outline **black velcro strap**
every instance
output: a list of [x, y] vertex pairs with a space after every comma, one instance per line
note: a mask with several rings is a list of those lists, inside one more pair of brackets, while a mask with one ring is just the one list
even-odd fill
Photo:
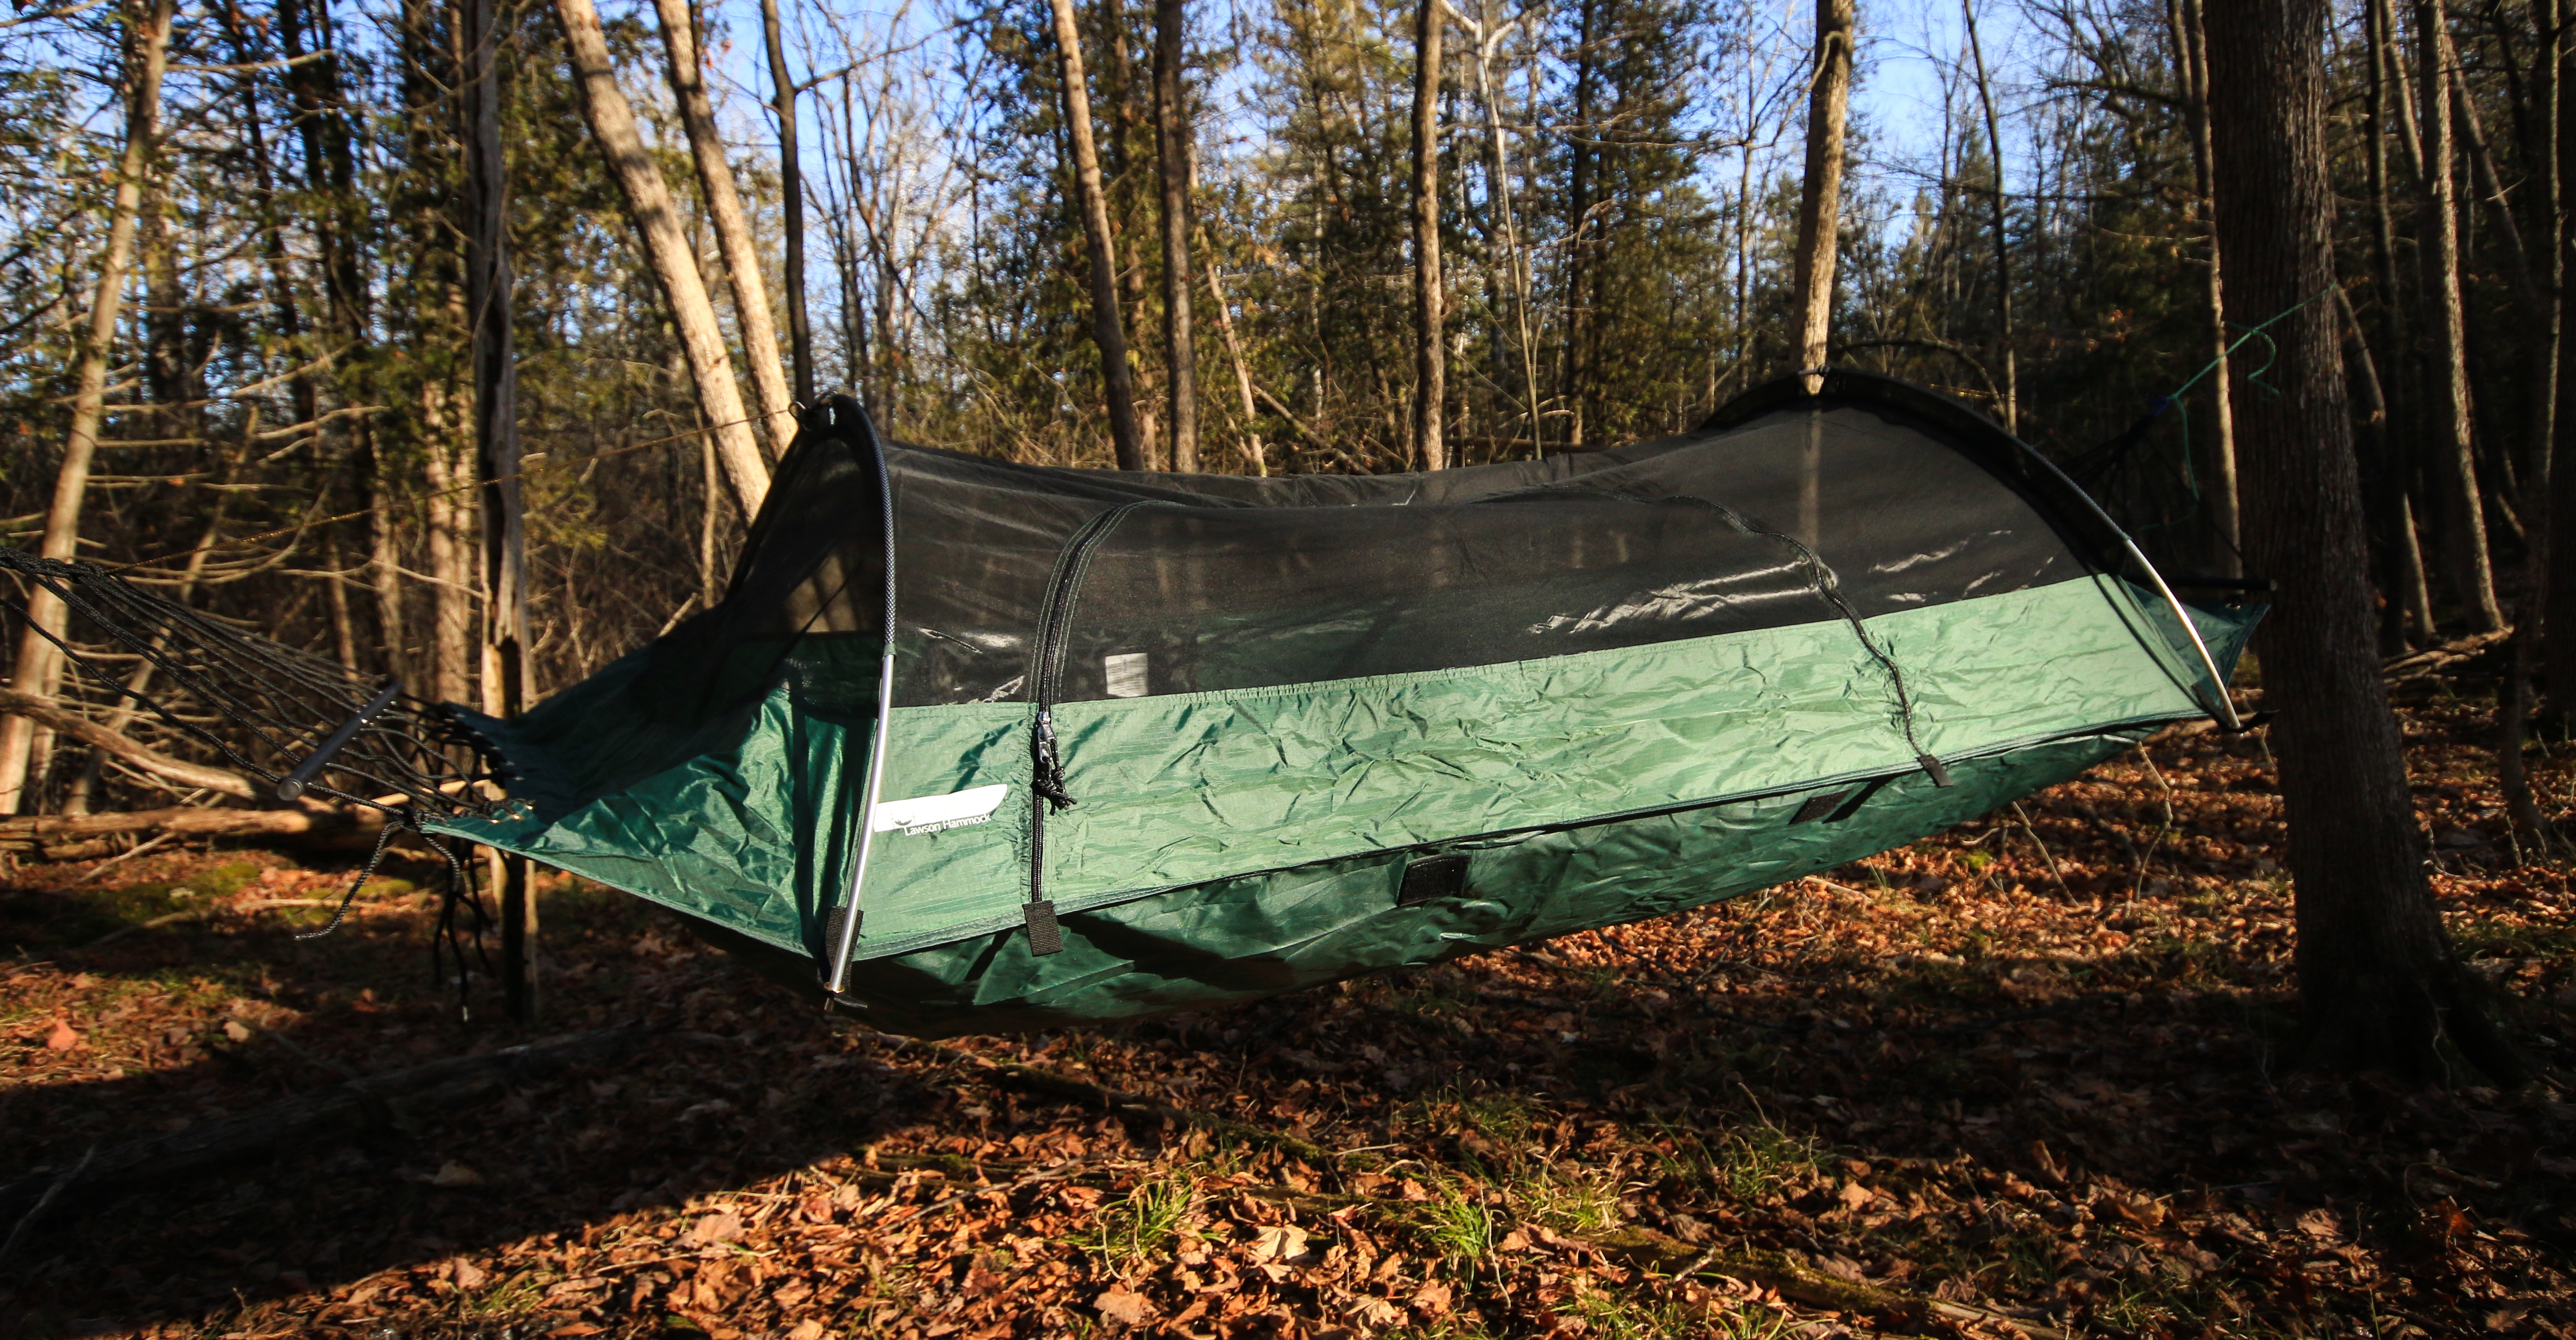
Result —
[[1413, 859], [1406, 864], [1401, 881], [1397, 901], [1398, 907], [1409, 907], [1438, 898], [1457, 897], [1464, 893], [1470, 858], [1462, 853]]
[[1033, 955], [1044, 956], [1061, 952], [1063, 945], [1062, 934], [1052, 901], [1042, 900], [1024, 904], [1024, 918], [1030, 949]]
[[1822, 820], [1833, 814], [1849, 793], [1841, 791], [1818, 793], [1810, 798], [1796, 811], [1790, 822], [1793, 826], [1806, 824]]
[[1948, 788], [1954, 785], [1953, 779], [1943, 763], [1935, 757], [1927, 753], [1918, 755], [1918, 762], [1930, 777], [1936, 788]]
[[1852, 792], [1846, 800], [1827, 818], [1827, 822], [1839, 823], [1849, 819], [1891, 779], [1884, 777], [1871, 780]]

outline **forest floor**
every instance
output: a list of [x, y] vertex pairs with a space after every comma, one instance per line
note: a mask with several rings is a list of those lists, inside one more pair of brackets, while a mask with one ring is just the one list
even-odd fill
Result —
[[[1901, 850], [1729, 905], [1215, 1012], [1117, 1028], [921, 1047], [839, 1023], [739, 970], [642, 903], [566, 883], [548, 886], [549, 1033], [663, 1020], [648, 1047], [459, 1109], [120, 1197], [68, 1197], [0, 1269], [0, 1335], [663, 1337], [1354, 1336], [1769, 1337], [1882, 1334], [2367, 1337], [2576, 1334], [2576, 1096], [2569, 1092], [2576, 914], [2564, 861], [2523, 862], [2492, 787], [2492, 708], [2477, 682], [2422, 678], [2401, 686], [2417, 798], [2434, 837], [2442, 911], [2547, 1077], [2516, 1092], [2314, 1080], [2281, 1064], [2296, 1018], [2278, 804], [2262, 739], [2179, 729], [2075, 782]], [[427, 968], [433, 894], [380, 881], [335, 938], [291, 940], [351, 869], [244, 850], [20, 868], [0, 911], [0, 1183], [67, 1166], [103, 1147], [382, 1071], [517, 1041], [481, 982], [470, 1027]], [[992, 1062], [1016, 1062], [1161, 1104], [1114, 1113]], [[2576, 809], [2576, 749], [2533, 756], [2549, 809]], [[1795, 1280], [1856, 1286], [1840, 1312]], [[205, 914], [99, 940], [175, 911]]]

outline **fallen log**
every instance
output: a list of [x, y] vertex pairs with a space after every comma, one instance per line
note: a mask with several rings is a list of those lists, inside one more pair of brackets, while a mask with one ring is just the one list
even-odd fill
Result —
[[104, 725], [63, 709], [53, 699], [0, 687], [0, 714], [16, 715], [68, 737], [124, 759], [142, 769], [184, 784], [248, 800], [258, 793], [251, 780], [232, 770], [171, 757]]
[[153, 810], [70, 815], [35, 815], [0, 819], [0, 851], [33, 853], [49, 859], [81, 859], [109, 852], [92, 847], [112, 837], [149, 832], [180, 838], [274, 838], [309, 847], [360, 847], [372, 844], [387, 818], [384, 811], [363, 806], [334, 806], [311, 802], [288, 809], [230, 809], [179, 806]]
[[2510, 638], [2514, 631], [2508, 628], [2469, 636], [2387, 660], [2383, 665], [2383, 673], [2391, 684], [2395, 684], [2434, 675], [2471, 661]]
[[83, 1165], [68, 1171], [45, 1170], [0, 1188], [0, 1223], [13, 1223], [12, 1237], [23, 1237], [38, 1207], [71, 1192], [91, 1193], [77, 1198], [95, 1204], [101, 1193], [156, 1186], [223, 1168], [287, 1147], [309, 1148], [316, 1142], [374, 1127], [391, 1126], [471, 1102], [508, 1084], [528, 1082], [572, 1065], [616, 1057], [663, 1030], [663, 1025], [643, 1024], [609, 1028], [439, 1061], [355, 1080], [167, 1133], [92, 1152]]

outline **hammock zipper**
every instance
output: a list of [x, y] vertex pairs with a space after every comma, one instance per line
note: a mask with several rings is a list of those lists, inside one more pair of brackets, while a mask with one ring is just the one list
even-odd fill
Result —
[[1052, 718], [1052, 709], [1060, 692], [1069, 635], [1068, 625], [1080, 584], [1096, 546], [1126, 514], [1153, 501], [1140, 499], [1117, 506], [1093, 517], [1067, 540], [1058, 556], [1041, 609], [1036, 655], [1031, 678], [1033, 700], [1029, 894], [1022, 910], [1031, 953], [1043, 956], [1061, 951], [1062, 938], [1053, 903], [1044, 895], [1044, 833], [1047, 814], [1075, 807], [1078, 803], [1070, 793]]

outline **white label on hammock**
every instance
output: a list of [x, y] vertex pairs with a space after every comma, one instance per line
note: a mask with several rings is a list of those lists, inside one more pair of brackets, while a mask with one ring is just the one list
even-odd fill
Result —
[[881, 801], [875, 808], [871, 825], [872, 831], [923, 834], [988, 822], [1007, 794], [1008, 784], [995, 784], [951, 793], [893, 801]]
[[1150, 691], [1148, 682], [1149, 662], [1148, 653], [1115, 653], [1104, 657], [1105, 691], [1109, 697], [1128, 698], [1147, 696]]

